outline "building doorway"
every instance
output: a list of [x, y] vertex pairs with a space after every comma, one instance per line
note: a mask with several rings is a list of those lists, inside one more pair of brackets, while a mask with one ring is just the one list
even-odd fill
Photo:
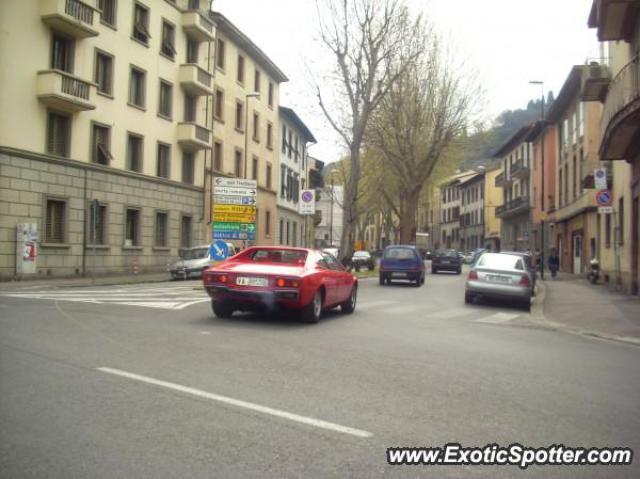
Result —
[[573, 248], [572, 254], [573, 262], [573, 266], [572, 270], [573, 274], [581, 274], [582, 270], [583, 238], [581, 233], [573, 233]]

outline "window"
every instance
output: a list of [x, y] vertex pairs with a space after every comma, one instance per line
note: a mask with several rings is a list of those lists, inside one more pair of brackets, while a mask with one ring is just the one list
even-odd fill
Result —
[[57, 33], [54, 33], [52, 39], [51, 62], [51, 68], [71, 73], [73, 72], [74, 41]]
[[[107, 210], [106, 206], [98, 203], [97, 210], [92, 207], [91, 203], [89, 203], [89, 219], [87, 231], [88, 233], [88, 244], [102, 245], [106, 244], [106, 230]], [[95, 228], [94, 225], [94, 220], [95, 222]]]
[[282, 132], [282, 153], [286, 153], [287, 147], [287, 130], [286, 125], [283, 125]]
[[53, 155], [68, 157], [70, 156], [71, 122], [69, 116], [60, 113], [49, 111], [47, 121], [47, 135], [46, 152]]
[[222, 70], [226, 69], [225, 68], [225, 43], [222, 39], [217, 39], [215, 52], [216, 56], [216, 66]]
[[180, 246], [184, 248], [192, 247], [192, 218], [189, 216], [181, 216], [180, 241]]
[[286, 197], [287, 189], [287, 169], [285, 165], [281, 164], [280, 191], [280, 195], [281, 199]]
[[266, 137], [267, 144], [267, 148], [269, 149], [273, 149], [273, 126], [271, 122], [267, 122], [267, 139]]
[[192, 96], [188, 95], [185, 95], [184, 106], [184, 122], [196, 122], [197, 101], [197, 97]]
[[294, 161], [297, 162], [299, 157], [299, 140], [298, 136], [295, 136], [294, 149]]
[[223, 161], [222, 152], [222, 145], [220, 142], [216, 141], [214, 144], [214, 170], [217, 171], [222, 171], [223, 166], [222, 165]]
[[155, 241], [154, 245], [157, 247], [167, 247], [168, 243], [168, 214], [165, 212], [156, 212], [155, 231]]
[[584, 136], [584, 123], [585, 117], [584, 119], [585, 114], [584, 109], [584, 103], [580, 101], [579, 106], [579, 120], [578, 118], [579, 124], [578, 133], [580, 137]]
[[258, 166], [259, 160], [258, 162], [258, 157], [254, 156], [253, 155], [252, 162], [252, 179], [257, 180], [258, 178]]
[[182, 160], [182, 180], [184, 183], [193, 184], [194, 182], [194, 164], [195, 160], [194, 158], [194, 154], [189, 152], [184, 152]]
[[163, 80], [160, 80], [159, 99], [159, 115], [168, 119], [172, 119], [172, 101], [173, 85]]
[[259, 114], [255, 112], [253, 114], [253, 133], [252, 137], [254, 141], [259, 142]]
[[610, 248], [611, 246], [611, 225], [612, 227], [611, 218], [611, 214], [605, 214], [605, 244], [606, 248]]
[[257, 69], [255, 70], [254, 83], [254, 92], [260, 92], [261, 79], [261, 75], [259, 70]]
[[113, 95], [113, 58], [112, 56], [100, 51], [96, 51], [95, 64], [95, 75], [94, 80], [97, 85], [97, 91], [109, 95]]
[[129, 208], [126, 210], [125, 225], [125, 246], [139, 246], [140, 214], [140, 210], [133, 208]]
[[147, 8], [141, 4], [136, 3], [134, 9], [134, 17], [133, 32], [132, 34], [135, 39], [146, 45], [147, 45], [150, 36], [148, 28], [149, 24], [149, 13]]
[[271, 82], [269, 82], [268, 91], [268, 103], [269, 107], [273, 107], [274, 95], [274, 84]]
[[141, 172], [142, 170], [143, 146], [143, 137], [129, 133], [127, 143], [127, 169], [132, 171]]
[[284, 220], [282, 219], [280, 219], [279, 226], [279, 240], [280, 244], [283, 244], [284, 224]]
[[292, 232], [292, 246], [297, 246], [297, 227], [298, 229], [297, 222], [295, 221], [293, 221]]
[[64, 244], [66, 237], [65, 233], [66, 211], [66, 200], [50, 199], [46, 199], [46, 206], [45, 230], [44, 241], [49, 243]]
[[236, 101], [235, 127], [238, 130], [242, 131], [243, 129], [243, 103], [239, 101]]
[[161, 53], [166, 56], [173, 60], [176, 54], [175, 45], [175, 27], [167, 21], [163, 20], [162, 26], [161, 47]]
[[145, 98], [146, 94], [145, 90], [146, 76], [145, 72], [135, 67], [131, 67], [129, 91], [129, 104], [142, 108], [145, 108]]
[[234, 171], [236, 177], [241, 177], [242, 175], [242, 152], [239, 150], [235, 150], [235, 154]]
[[200, 0], [189, 0], [189, 9], [192, 10], [199, 10], [200, 8]]
[[564, 119], [563, 123], [562, 138], [562, 145], [564, 146], [568, 145], [569, 127], [569, 123], [568, 119]]
[[158, 177], [169, 178], [170, 172], [170, 145], [162, 143], [158, 143], [157, 152], [157, 171], [156, 173]]
[[618, 206], [618, 216], [619, 220], [618, 221], [619, 225], [617, 235], [616, 241], [618, 245], [623, 245], [624, 243], [625, 224], [624, 223], [625, 218], [624, 203], [624, 198], [620, 196]]
[[290, 243], [290, 222], [288, 219], [286, 222], [286, 243], [284, 244], [289, 245]]
[[94, 163], [98, 163], [104, 165], [108, 165], [113, 159], [110, 149], [110, 128], [106, 126], [97, 124], [92, 124], [92, 143], [91, 159]]
[[272, 168], [271, 164], [267, 164], [266, 171], [266, 188], [271, 189], [272, 187]]
[[192, 63], [197, 64], [198, 62], [199, 42], [189, 39], [187, 40], [186, 57], [186, 63]]
[[216, 89], [215, 93], [215, 97], [214, 114], [215, 118], [223, 122], [224, 116], [224, 93], [221, 89]]
[[271, 212], [269, 211], [265, 211], [265, 230], [264, 234], [265, 238], [270, 236], [271, 222]]
[[237, 81], [241, 83], [244, 83], [244, 64], [245, 60], [243, 56], [242, 55], [238, 55], [237, 72]]
[[97, 5], [99, 10], [101, 10], [101, 21], [106, 24], [115, 28], [116, 24], [116, 0], [98, 0]]

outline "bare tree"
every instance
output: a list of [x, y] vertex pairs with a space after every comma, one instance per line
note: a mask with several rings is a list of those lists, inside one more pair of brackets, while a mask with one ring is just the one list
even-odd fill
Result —
[[316, 88], [319, 105], [331, 126], [339, 135], [348, 151], [348, 167], [344, 183], [344, 221], [341, 242], [342, 254], [351, 255], [353, 248], [353, 234], [356, 222], [361, 212], [358, 206], [358, 186], [361, 172], [360, 165], [360, 156], [365, 134], [372, 115], [398, 79], [402, 77], [422, 49], [421, 40], [422, 20], [420, 16], [413, 17], [402, 0], [316, 0], [320, 24], [321, 41], [330, 52], [336, 64], [328, 83], [322, 86], [316, 82]]
[[475, 100], [479, 95], [479, 89], [469, 77], [464, 75], [463, 70], [454, 68], [450, 59], [443, 50], [436, 34], [430, 30], [425, 30], [426, 46], [422, 53], [392, 86], [372, 120], [367, 137], [370, 147], [379, 150], [383, 156], [387, 178], [393, 176], [399, 184], [396, 186], [397, 196], [392, 198], [383, 188], [382, 193], [392, 207], [399, 220], [401, 243], [410, 243], [416, 226], [416, 212], [422, 190], [439, 162], [455, 149], [455, 143], [465, 128]]

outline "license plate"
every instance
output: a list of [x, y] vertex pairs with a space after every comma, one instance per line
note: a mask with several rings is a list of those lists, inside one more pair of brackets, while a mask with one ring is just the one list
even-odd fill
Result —
[[266, 278], [246, 277], [237, 277], [236, 282], [237, 285], [245, 286], [249, 286], [264, 287], [268, 286], [268, 281]]
[[448, 264], [451, 262], [448, 260], [442, 260], [442, 263], [444, 264]]
[[510, 278], [506, 276], [494, 275], [488, 275], [487, 278], [489, 281], [503, 283], [508, 283], [510, 282]]
[[399, 272], [395, 272], [390, 276], [395, 277], [405, 277], [408, 275], [405, 273]]

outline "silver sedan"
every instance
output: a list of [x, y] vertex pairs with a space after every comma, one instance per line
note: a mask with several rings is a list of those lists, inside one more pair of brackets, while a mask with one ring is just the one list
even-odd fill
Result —
[[521, 256], [513, 254], [493, 253], [484, 253], [470, 271], [466, 282], [465, 297], [465, 303], [472, 303], [476, 297], [488, 297], [520, 303], [528, 310], [530, 309], [531, 297], [531, 276]]

